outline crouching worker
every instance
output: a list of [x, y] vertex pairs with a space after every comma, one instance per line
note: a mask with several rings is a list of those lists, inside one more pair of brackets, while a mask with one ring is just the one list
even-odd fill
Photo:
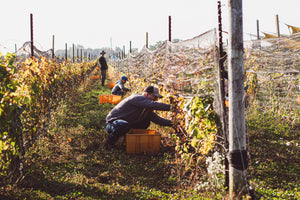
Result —
[[162, 97], [159, 93], [158, 88], [152, 86], [148, 86], [144, 91], [142, 95], [138, 94], [134, 94], [128, 97], [115, 106], [109, 113], [106, 118], [105, 130], [109, 135], [107, 140], [105, 144], [105, 149], [111, 149], [120, 137], [125, 135], [130, 129], [146, 129], [150, 126], [150, 122], [163, 126], [172, 126], [171, 120], [165, 119], [157, 115], [153, 110], [168, 111], [173, 110], [172, 106], [164, 103], [156, 102], [157, 99]]
[[125, 95], [127, 91], [132, 91], [128, 88], [127, 88], [124, 86], [128, 79], [126, 76], [122, 76], [116, 83], [112, 90], [111, 94], [116, 95], [121, 95], [121, 96]]

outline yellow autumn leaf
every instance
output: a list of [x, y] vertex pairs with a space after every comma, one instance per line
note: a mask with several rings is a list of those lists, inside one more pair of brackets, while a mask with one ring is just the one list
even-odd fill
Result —
[[195, 137], [194, 136], [191, 142], [191, 146], [193, 147], [196, 147], [197, 142], [197, 138]]

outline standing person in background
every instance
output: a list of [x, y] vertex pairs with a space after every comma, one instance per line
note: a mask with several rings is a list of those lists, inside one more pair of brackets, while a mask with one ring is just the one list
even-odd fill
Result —
[[129, 79], [125, 76], [122, 76], [116, 83], [112, 90], [111, 94], [115, 95], [119, 95], [121, 96], [125, 95], [127, 91], [131, 91], [131, 89], [127, 88], [124, 86], [125, 84], [128, 80]]
[[107, 61], [106, 63], [106, 58], [104, 57], [105, 53], [105, 51], [103, 51], [99, 54], [101, 54], [101, 57], [99, 59], [100, 68], [101, 72], [101, 76], [102, 86], [104, 86], [106, 77], [106, 72], [108, 68]]

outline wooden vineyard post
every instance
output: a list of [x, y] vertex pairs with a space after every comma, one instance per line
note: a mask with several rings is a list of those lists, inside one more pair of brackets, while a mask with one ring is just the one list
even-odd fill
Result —
[[65, 60], [67, 61], [68, 60], [67, 53], [67, 43], [65, 43]]
[[54, 48], [54, 44], [55, 36], [53, 34], [52, 41], [52, 59], [56, 58], [55, 57]]
[[132, 53], [132, 42], [130, 40], [130, 47], [128, 48], [130, 48], [129, 52]]
[[168, 30], [169, 36], [169, 41], [171, 42], [172, 41], [171, 36], [171, 16], [169, 16], [169, 32]]
[[280, 34], [279, 21], [279, 17], [277, 14], [275, 17], [276, 23], [277, 37], [280, 38]]
[[246, 171], [247, 165], [246, 137], [245, 132], [245, 113], [244, 92], [244, 75], [243, 52], [243, 23], [242, 0], [228, 0], [229, 14], [229, 35], [228, 33], [229, 41], [228, 53], [229, 97], [229, 171], [229, 191], [230, 199], [236, 198], [238, 195], [245, 194], [247, 187]]
[[33, 15], [31, 12], [30, 17], [30, 31], [31, 29], [30, 33], [31, 37], [31, 42], [30, 40], [31, 44], [31, 57], [34, 57], [34, 50], [33, 35]]
[[75, 58], [77, 63], [78, 63], [79, 57], [79, 51], [78, 46], [76, 49], [77, 53]]
[[72, 52], [73, 58], [72, 56], [73, 60], [73, 64], [75, 61], [75, 49], [74, 44], [73, 42], [72, 48]]
[[260, 40], [259, 31], [259, 20], [257, 20], [257, 40]]
[[277, 14], [275, 17], [276, 26], [278, 41], [277, 40], [278, 48], [280, 47], [280, 34], [279, 21], [279, 17]]
[[146, 48], [148, 48], [148, 32], [146, 32]]
[[125, 49], [125, 45], [123, 45], [123, 52], [122, 50], [123, 58], [124, 59], [126, 55], [125, 51], [126, 53]]

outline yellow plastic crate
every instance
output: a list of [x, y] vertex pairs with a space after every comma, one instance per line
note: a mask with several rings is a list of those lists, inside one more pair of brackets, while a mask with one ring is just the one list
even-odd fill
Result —
[[161, 134], [157, 132], [155, 130], [135, 129], [131, 129], [126, 135], [125, 141], [126, 145], [126, 152], [130, 154], [152, 154], [159, 153], [160, 150]]

